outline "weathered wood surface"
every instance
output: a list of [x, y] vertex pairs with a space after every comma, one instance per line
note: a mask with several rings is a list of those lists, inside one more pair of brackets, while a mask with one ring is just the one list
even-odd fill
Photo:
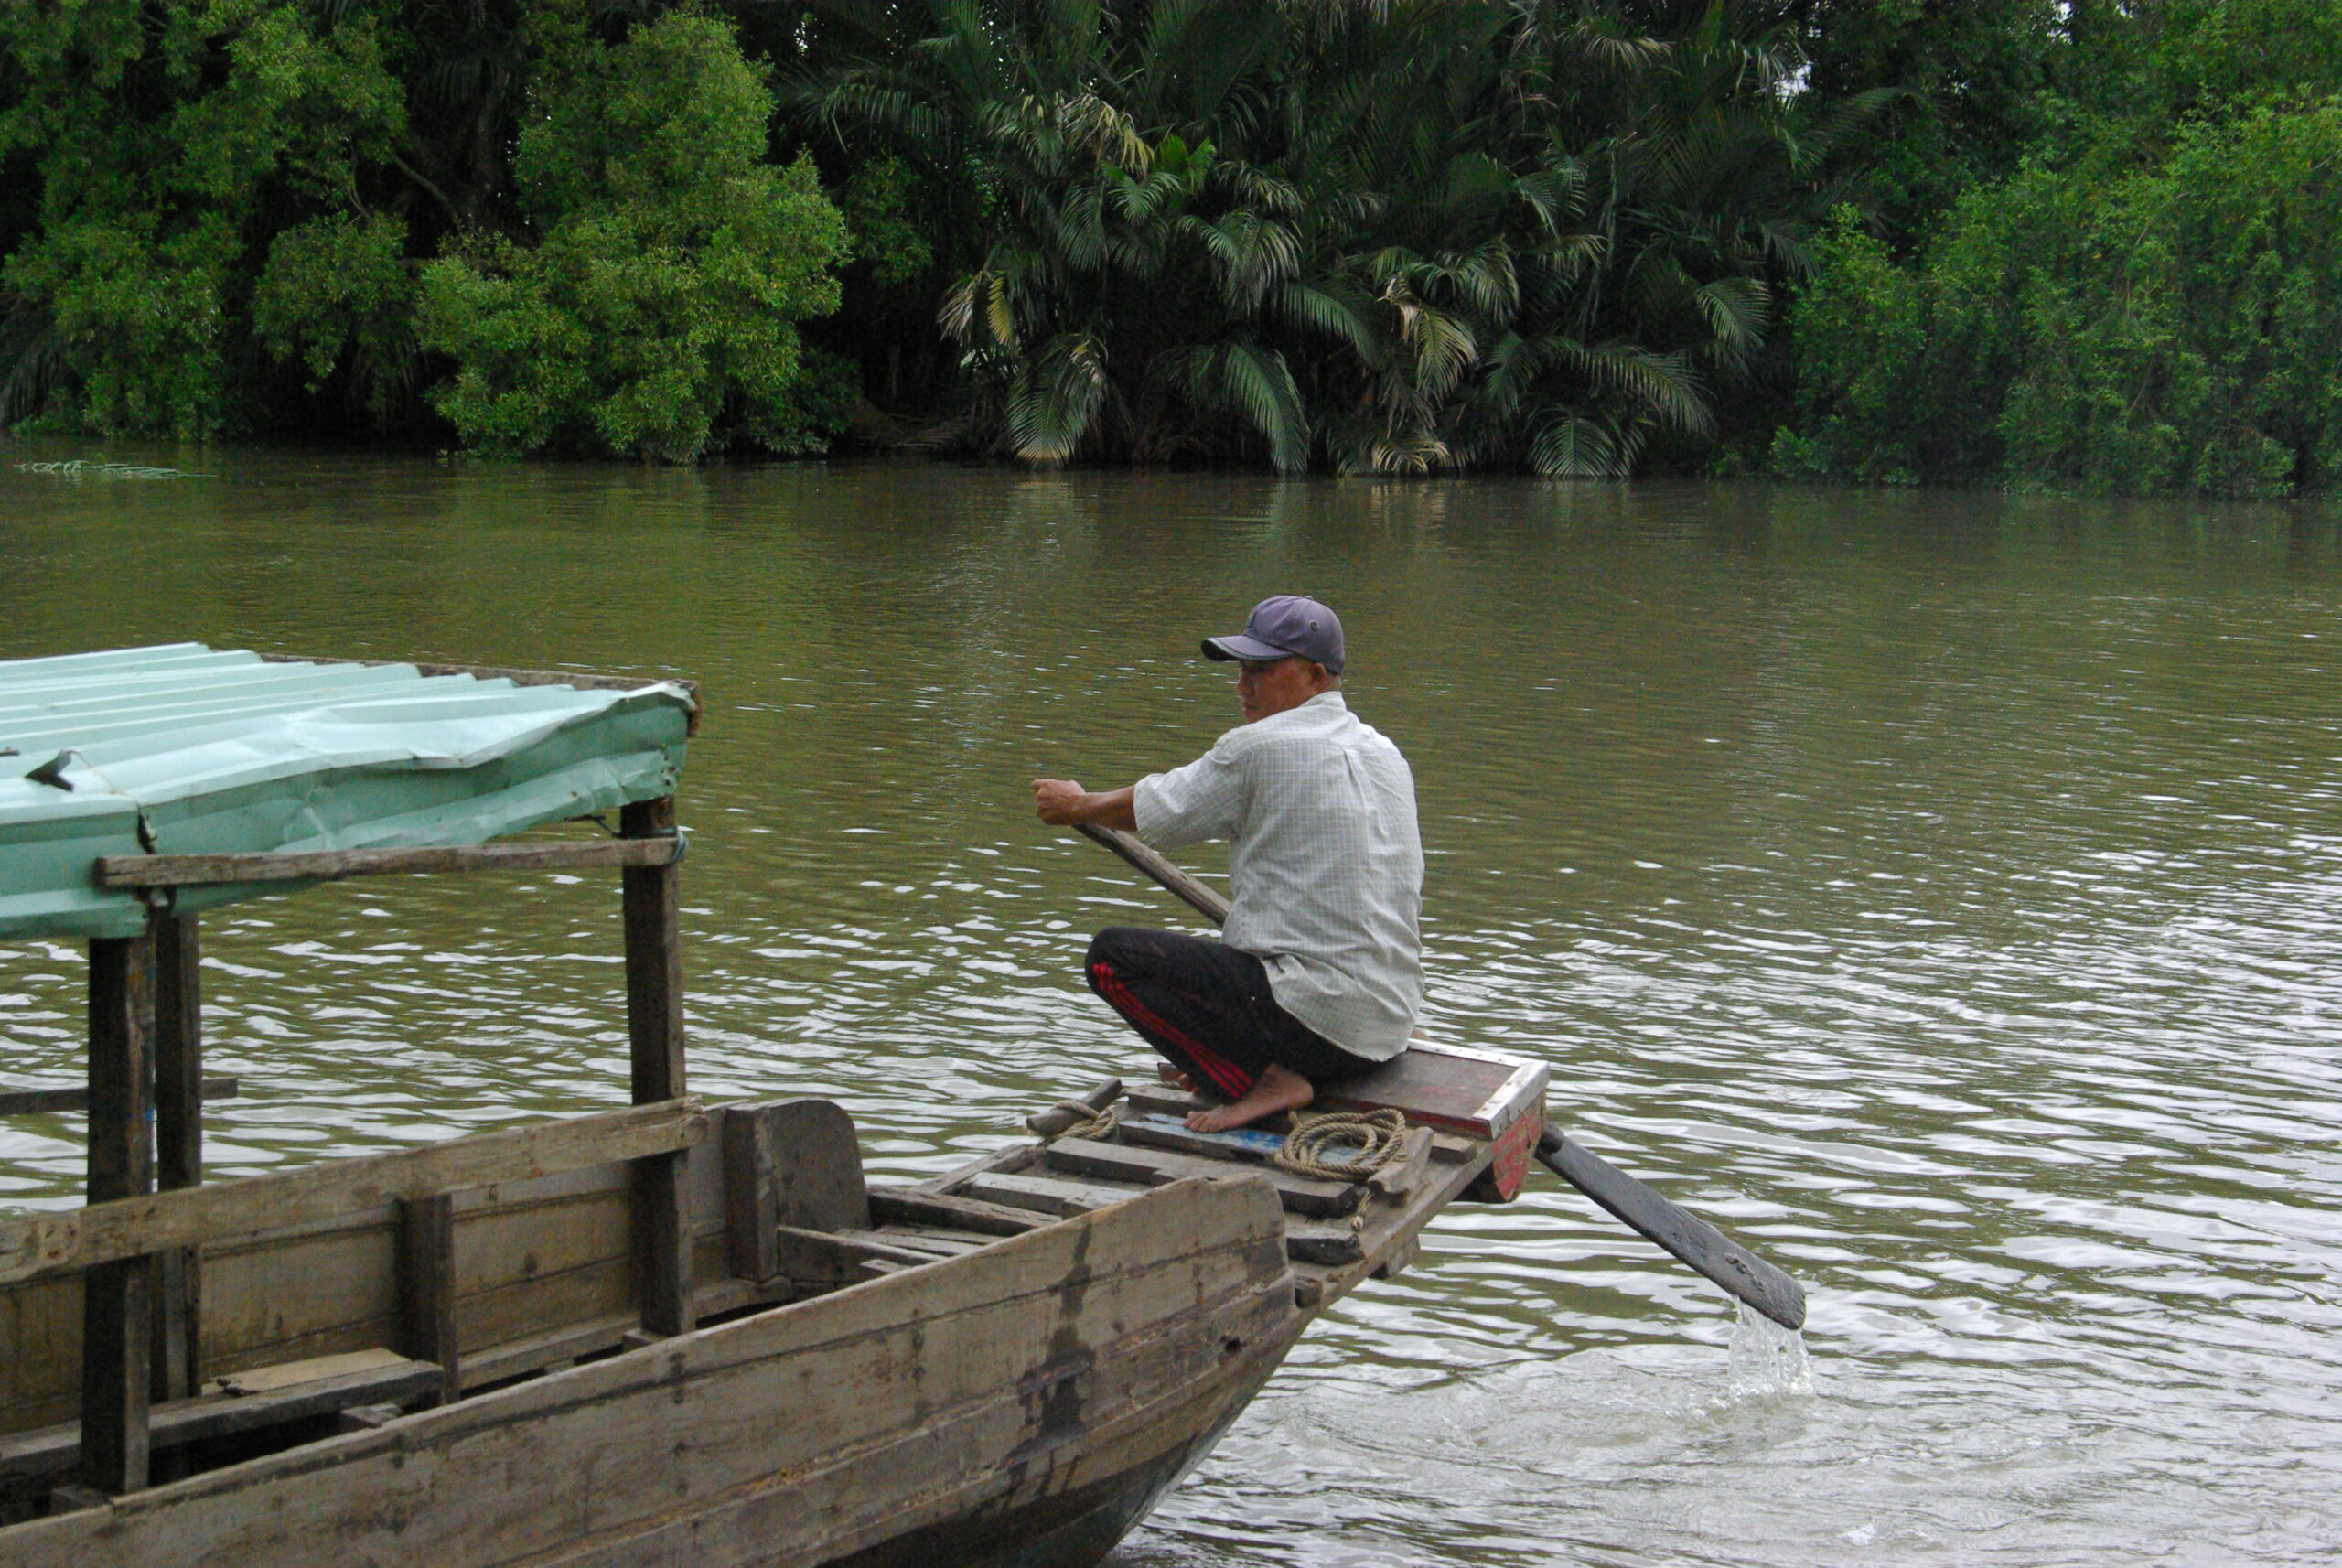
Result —
[[[1064, 1138], [1049, 1146], [1044, 1157], [1051, 1168], [1093, 1177], [1159, 1184], [1195, 1176], [1218, 1180], [1255, 1177], [1271, 1182], [1285, 1208], [1295, 1213], [1316, 1217], [1341, 1217], [1357, 1209], [1364, 1194], [1359, 1184], [1327, 1181], [1277, 1170], [1168, 1150]], [[1134, 1130], [1127, 1124], [1119, 1131], [1127, 1137]]]
[[701, 708], [698, 682], [679, 678], [625, 676], [581, 671], [544, 671], [428, 661], [354, 660], [282, 654], [262, 654], [263, 662], [345, 665], [372, 668], [412, 667], [424, 676], [468, 675], [479, 680], [506, 680], [517, 686], [564, 685], [577, 690], [634, 691], [661, 684], [681, 688], [693, 703], [686, 734], [697, 736]]
[[[153, 1405], [149, 1417], [152, 1446], [160, 1449], [339, 1411], [345, 1407], [385, 1402], [399, 1406], [427, 1397], [436, 1385], [436, 1369], [424, 1363], [392, 1358], [375, 1366], [323, 1377], [301, 1378], [259, 1391], [211, 1392]], [[60, 1474], [71, 1470], [81, 1456], [79, 1423], [67, 1423], [0, 1438], [0, 1477]]]
[[[139, 1205], [153, 1186], [152, 1062], [154, 940], [151, 929], [133, 939], [92, 939], [89, 945], [88, 1004], [89, 1129], [87, 1149], [89, 1213]], [[149, 1481], [149, 1409], [152, 1394], [152, 1245], [139, 1245], [96, 1256], [84, 1276], [81, 1388], [81, 1483], [106, 1494], [136, 1490]]]
[[1298, 1326], [1277, 1204], [1258, 1183], [1187, 1183], [992, 1247], [348, 1435], [59, 1517], [0, 1530], [0, 1568], [154, 1568], [164, 1563], [309, 1568], [326, 1541], [340, 1561], [479, 1568], [526, 1563], [575, 1568], [690, 1562], [696, 1568], [812, 1563], [982, 1512], [994, 1515], [1171, 1460], [1229, 1416], [1283, 1356]]
[[[686, 1086], [684, 1016], [679, 918], [680, 886], [675, 865], [631, 866], [622, 872], [622, 906], [632, 1098], [638, 1105], [682, 1097]], [[655, 1335], [688, 1333], [693, 1325], [691, 1247], [681, 1160], [671, 1155], [637, 1158], [633, 1176], [637, 1278], [643, 1327]], [[678, 843], [674, 800], [668, 797], [626, 805], [620, 814], [622, 837], [642, 843]]]
[[[156, 1188], [175, 1191], [202, 1183], [203, 1108], [209, 1086], [201, 1072], [200, 944], [199, 917], [151, 909], [149, 926], [156, 950], [154, 1074]], [[155, 1259], [152, 1397], [159, 1402], [190, 1397], [200, 1384], [200, 1255], [196, 1248], [181, 1248], [159, 1252]]]
[[1402, 1201], [1420, 1181], [1429, 1163], [1434, 1135], [1432, 1128], [1421, 1126], [1412, 1128], [1402, 1142], [1399, 1153], [1367, 1179], [1367, 1186], [1382, 1201]]
[[877, 1185], [865, 1188], [874, 1224], [928, 1224], [954, 1227], [996, 1236], [1017, 1235], [1052, 1222], [1049, 1219], [1030, 1210], [965, 1197], [940, 1195]]
[[434, 1397], [442, 1402], [457, 1399], [461, 1391], [459, 1344], [457, 1323], [457, 1304], [454, 1205], [449, 1195], [400, 1200], [395, 1206], [398, 1218], [397, 1266], [401, 1348], [409, 1359], [438, 1366], [442, 1377]]
[[479, 871], [559, 871], [666, 866], [680, 859], [684, 850], [679, 838], [612, 840], [321, 851], [108, 856], [96, 860], [96, 880], [102, 887], [137, 889], [296, 881], [336, 881], [361, 876]]
[[[0, 1116], [26, 1114], [67, 1114], [85, 1112], [89, 1104], [86, 1084], [69, 1087], [0, 1089]], [[201, 1081], [201, 1096], [205, 1101], [233, 1098], [238, 1094], [240, 1083], [238, 1077], [222, 1075], [204, 1078]]]
[[972, 1178], [967, 1189], [971, 1194], [984, 1200], [1061, 1217], [1083, 1214], [1144, 1195], [1144, 1187], [1069, 1180], [1063, 1177], [989, 1173]]
[[688, 1148], [705, 1138], [710, 1120], [693, 1101], [677, 1100], [465, 1139], [414, 1150], [338, 1161], [278, 1175], [130, 1197], [0, 1223], [0, 1283], [152, 1253], [162, 1249], [220, 1242], [395, 1201]]
[[[496, 1380], [477, 1368], [526, 1369], [527, 1342], [610, 1316], [635, 1326], [629, 1166], [608, 1164], [456, 1192], [457, 1326], [465, 1387]], [[312, 1356], [400, 1343], [395, 1208], [388, 1203], [336, 1218], [288, 1226], [203, 1249], [206, 1296], [201, 1353], [209, 1376]], [[78, 1413], [81, 1292], [80, 1275], [65, 1273], [0, 1287], [0, 1433], [70, 1421]], [[693, 1234], [697, 1311], [723, 1312], [786, 1295], [785, 1281], [773, 1290], [724, 1278], [724, 1195], [713, 1138], [686, 1154], [686, 1188]], [[617, 1343], [614, 1332], [594, 1349]]]

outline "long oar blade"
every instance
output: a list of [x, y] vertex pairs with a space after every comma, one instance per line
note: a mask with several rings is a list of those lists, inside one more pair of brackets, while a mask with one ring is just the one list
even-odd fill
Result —
[[[1794, 1330], [1805, 1321], [1804, 1291], [1792, 1277], [1736, 1244], [1720, 1231], [1566, 1138], [1550, 1123], [1543, 1129], [1536, 1153], [1540, 1161], [1622, 1221], [1767, 1316]], [[1227, 899], [1129, 832], [1090, 824], [1078, 824], [1076, 830], [1110, 851], [1217, 923], [1224, 923], [1230, 907]]]
[[1572, 1141], [1548, 1122], [1538, 1143], [1538, 1160], [1620, 1220], [1766, 1316], [1790, 1329], [1801, 1329], [1806, 1316], [1805, 1294], [1796, 1279], [1740, 1246], [1714, 1227]]

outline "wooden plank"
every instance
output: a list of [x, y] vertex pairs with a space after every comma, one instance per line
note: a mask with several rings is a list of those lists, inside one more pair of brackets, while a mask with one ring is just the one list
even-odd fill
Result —
[[1287, 1219], [1285, 1229], [1285, 1240], [1288, 1256], [1297, 1261], [1338, 1266], [1356, 1262], [1365, 1255], [1360, 1231], [1349, 1224]]
[[[215, 1471], [108, 1509], [0, 1530], [0, 1568], [114, 1568], [168, 1563], [236, 1563], [237, 1568], [312, 1568], [325, 1541], [334, 1560], [473, 1568], [532, 1561], [590, 1568], [660, 1562], [717, 1568], [845, 1560], [914, 1530], [948, 1529], [997, 1505], [1024, 1507], [1180, 1454], [1223, 1422], [1276, 1362], [1298, 1327], [1278, 1210], [1265, 1191], [1187, 1183], [1144, 1195], [1129, 1206], [1004, 1241], [981, 1257], [908, 1272], [397, 1422], [392, 1427]], [[921, 1560], [959, 1561], [947, 1545]]]
[[779, 1102], [764, 1109], [764, 1123], [775, 1152], [771, 1167], [777, 1223], [818, 1230], [867, 1229], [872, 1222], [869, 1194], [862, 1165], [857, 1136], [849, 1112], [832, 1101], [811, 1099]]
[[[1127, 1097], [1129, 1110], [1124, 1125], [1142, 1121], [1149, 1128], [1166, 1125], [1194, 1143], [1167, 1143], [1160, 1145], [1223, 1155], [1234, 1158], [1267, 1163], [1283, 1142], [1285, 1117], [1252, 1127], [1216, 1134], [1188, 1133], [1182, 1123], [1189, 1112], [1214, 1108], [1220, 1102], [1163, 1085], [1132, 1090]], [[1477, 1158], [1487, 1152], [1480, 1141], [1427, 1127], [1431, 1136], [1429, 1150], [1431, 1159], [1452, 1164]]]
[[[169, 1447], [370, 1404], [405, 1405], [425, 1397], [437, 1387], [437, 1368], [403, 1360], [331, 1376], [304, 1379], [277, 1388], [240, 1394], [215, 1392], [155, 1405], [149, 1414], [153, 1445]], [[71, 1423], [0, 1438], [0, 1477], [61, 1474], [72, 1470], [81, 1456], [81, 1426]]]
[[[0, 1116], [24, 1114], [68, 1114], [87, 1111], [88, 1090], [85, 1085], [68, 1087], [0, 1090]], [[205, 1101], [233, 1098], [238, 1094], [240, 1079], [233, 1076], [213, 1076], [201, 1079], [201, 1095]]]
[[[199, 918], [158, 908], [150, 911], [149, 927], [156, 951], [154, 1062], [156, 1188], [174, 1191], [202, 1185], [202, 1110], [207, 1086], [201, 1072], [200, 952]], [[153, 1398], [160, 1402], [188, 1397], [200, 1387], [200, 1251], [183, 1247], [156, 1254], [154, 1284]]]
[[976, 1197], [996, 1203], [1061, 1216], [1081, 1214], [1142, 1196], [1143, 1189], [1067, 1180], [1058, 1177], [985, 1173], [971, 1179], [968, 1190]]
[[1314, 1107], [1322, 1111], [1399, 1109], [1413, 1122], [1429, 1123], [1475, 1139], [1496, 1140], [1526, 1116], [1542, 1116], [1542, 1095], [1550, 1070], [1542, 1064], [1477, 1049], [1418, 1042], [1396, 1058], [1367, 1073], [1321, 1086]]
[[[151, 1057], [154, 947], [151, 932], [127, 939], [92, 939], [89, 945], [88, 1014], [89, 1133], [87, 1150], [90, 1213], [147, 1202], [153, 1178]], [[80, 1460], [81, 1484], [109, 1496], [141, 1489], [149, 1483], [149, 1409], [152, 1392], [151, 1244], [115, 1251], [84, 1276]]]
[[1269, 1165], [1284, 1145], [1284, 1133], [1244, 1128], [1212, 1133], [1191, 1132], [1178, 1119], [1153, 1113], [1126, 1116], [1117, 1129], [1121, 1141], [1209, 1158], [1262, 1165]]
[[918, 1249], [890, 1244], [865, 1232], [852, 1236], [785, 1226], [779, 1229], [777, 1236], [781, 1269], [798, 1287], [847, 1283], [863, 1277], [859, 1265], [873, 1261], [910, 1268], [941, 1261], [940, 1255]]
[[1367, 1184], [1378, 1197], [1387, 1202], [1402, 1201], [1420, 1183], [1429, 1163], [1434, 1133], [1430, 1127], [1419, 1126], [1409, 1129], [1397, 1155], [1368, 1178]]
[[774, 1169], [778, 1157], [775, 1133], [760, 1106], [730, 1105], [720, 1108], [727, 1271], [735, 1276], [753, 1280], [768, 1280], [781, 1274], [774, 1230], [780, 1222]]
[[457, 1327], [453, 1202], [448, 1196], [439, 1195], [399, 1201], [398, 1281], [402, 1349], [409, 1359], [438, 1365], [442, 1376], [435, 1399], [444, 1402], [459, 1397], [461, 1387]]
[[223, 1243], [306, 1222], [329, 1219], [385, 1203], [688, 1148], [707, 1135], [708, 1118], [693, 1101], [678, 1100], [477, 1136], [418, 1149], [332, 1162], [295, 1171], [91, 1205], [83, 1209], [30, 1216], [0, 1225], [0, 1283], [138, 1256], [167, 1247]]
[[698, 735], [701, 705], [697, 682], [680, 678], [624, 676], [580, 671], [548, 671], [415, 660], [376, 660], [313, 657], [285, 654], [262, 654], [263, 662], [341, 665], [372, 668], [412, 667], [424, 676], [469, 675], [478, 680], [503, 680], [522, 687], [556, 685], [579, 690], [634, 691], [660, 685], [679, 687], [692, 702], [686, 735]]
[[995, 1236], [1016, 1235], [1051, 1223], [1028, 1209], [985, 1202], [977, 1198], [922, 1193], [881, 1186], [872, 1186], [865, 1189], [875, 1224], [928, 1224], [962, 1229]]
[[556, 871], [667, 866], [682, 857], [682, 840], [671, 837], [641, 840], [583, 840], [575, 842], [204, 854], [167, 854], [99, 857], [95, 877], [102, 887], [138, 889], [297, 881], [338, 881], [360, 876], [479, 871]]
[[[631, 866], [621, 872], [632, 1099], [639, 1104], [671, 1100], [685, 1092], [685, 1039], [679, 926], [679, 880], [672, 860], [663, 864]], [[655, 1334], [680, 1335], [693, 1328], [692, 1263], [682, 1162], [670, 1155], [636, 1160], [633, 1177], [636, 1252], [643, 1327]], [[620, 835], [637, 841], [678, 843], [674, 800], [666, 797], [626, 806], [621, 812]]]
[[1155, 1149], [1064, 1138], [1047, 1148], [1047, 1162], [1051, 1168], [1088, 1176], [1162, 1184], [1191, 1176], [1220, 1181], [1263, 1178], [1273, 1187], [1287, 1211], [1316, 1217], [1342, 1217], [1358, 1209], [1364, 1190], [1362, 1185], [1322, 1181], [1272, 1169]]

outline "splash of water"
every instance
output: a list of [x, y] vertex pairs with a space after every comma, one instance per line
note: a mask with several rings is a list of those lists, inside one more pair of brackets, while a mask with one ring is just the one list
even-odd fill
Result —
[[1783, 1327], [1744, 1303], [1738, 1303], [1736, 1326], [1729, 1346], [1728, 1389], [1733, 1400], [1788, 1394], [1813, 1395], [1817, 1391], [1801, 1331]]

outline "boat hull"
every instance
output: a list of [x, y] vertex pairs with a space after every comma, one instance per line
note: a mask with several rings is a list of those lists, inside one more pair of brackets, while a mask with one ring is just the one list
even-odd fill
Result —
[[879, 1545], [827, 1562], [822, 1568], [1089, 1568], [1104, 1559], [1145, 1516], [1205, 1458], [1280, 1364], [1294, 1341], [1288, 1337], [1258, 1358], [1249, 1374], [1230, 1385], [1227, 1411], [1211, 1426], [1123, 1472], [1027, 1505], [981, 1514], [912, 1531]]
[[0, 1530], [0, 1568], [312, 1568], [315, 1563], [444, 1568], [815, 1567], [830, 1563], [1091, 1563], [1205, 1451], [1277, 1365], [1302, 1328], [1275, 1194], [1262, 1182], [1180, 1183], [979, 1251], [715, 1326], [357, 1433]]

